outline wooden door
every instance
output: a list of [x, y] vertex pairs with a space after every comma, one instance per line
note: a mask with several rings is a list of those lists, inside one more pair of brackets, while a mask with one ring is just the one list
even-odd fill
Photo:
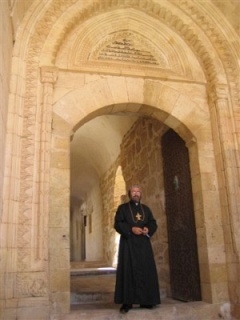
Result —
[[168, 130], [162, 137], [162, 149], [164, 176], [165, 198], [166, 204], [167, 226], [168, 231], [170, 270], [170, 277], [172, 294], [172, 298], [184, 301], [196, 301], [201, 300], [199, 269], [196, 238], [196, 232], [194, 216], [193, 205], [191, 181], [188, 151], [183, 140], [172, 130]]

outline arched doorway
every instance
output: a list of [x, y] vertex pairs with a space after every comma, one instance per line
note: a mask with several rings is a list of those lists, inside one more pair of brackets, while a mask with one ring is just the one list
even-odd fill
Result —
[[[17, 113], [14, 121], [22, 128], [18, 134], [11, 128], [9, 138], [10, 143], [15, 136], [12, 149], [20, 145], [13, 153], [10, 181], [17, 176], [16, 193], [6, 190], [15, 206], [16, 216], [11, 217], [15, 229], [16, 222], [28, 215], [28, 223], [18, 223], [17, 228], [18, 234], [31, 234], [31, 241], [23, 241], [22, 247], [19, 251], [14, 238], [14, 253], [11, 257], [17, 275], [22, 275], [18, 265], [25, 267], [25, 262], [31, 272], [32, 282], [19, 293], [20, 297], [31, 296], [35, 283], [44, 283], [38, 294], [42, 297], [47, 292], [51, 293], [51, 301], [67, 300], [68, 285], [66, 281], [56, 296], [57, 279], [69, 273], [68, 221], [69, 167], [68, 161], [69, 149], [68, 140], [76, 126], [101, 114], [124, 112], [137, 112], [150, 115], [174, 129], [189, 145], [192, 178], [194, 189], [195, 214], [197, 222], [200, 269], [204, 275], [202, 283], [204, 300], [211, 302], [228, 300], [225, 249], [222, 220], [231, 217], [231, 210], [235, 212], [234, 192], [227, 194], [232, 202], [227, 205], [219, 200], [219, 186], [212, 189], [219, 177], [224, 190], [232, 190], [237, 183], [231, 184], [235, 177], [236, 164], [232, 165], [232, 157], [228, 157], [228, 143], [234, 131], [232, 125], [234, 113], [230, 102], [238, 101], [235, 97], [235, 57], [233, 46], [227, 39], [228, 34], [216, 27], [209, 31], [210, 19], [202, 22], [202, 5], [195, 3], [190, 7], [182, 9], [171, 2], [141, 6], [141, 1], [131, 9], [127, 4], [120, 9], [128, 10], [125, 21], [130, 18], [131, 41], [144, 20], [148, 28], [142, 28], [142, 38], [152, 40], [151, 35], [159, 33], [154, 30], [163, 30], [160, 45], [165, 44], [171, 58], [164, 67], [164, 56], [159, 56], [164, 71], [155, 72], [154, 68], [150, 73], [135, 64], [114, 68], [109, 73], [109, 63], [100, 70], [90, 64], [89, 69], [85, 69], [85, 60], [80, 60], [74, 51], [69, 62], [61, 49], [71, 52], [66, 42], [68, 33], [75, 37], [78, 33], [71, 29], [85, 23], [87, 17], [94, 27], [85, 29], [99, 31], [88, 34], [93, 46], [102, 39], [102, 28], [98, 28], [97, 6], [91, 6], [85, 9], [81, 6], [64, 10], [70, 4], [66, 2], [59, 6], [50, 1], [35, 5], [41, 7], [40, 14], [33, 19], [27, 19], [20, 33], [21, 46], [24, 52], [20, 53], [20, 44], [16, 42], [16, 56], [14, 70], [19, 70], [17, 76], [19, 84], [24, 78], [26, 86], [14, 86], [11, 106]], [[103, 19], [104, 29], [109, 41], [114, 31], [121, 31], [121, 23], [116, 30], [110, 29], [116, 25], [113, 20]], [[216, 274], [219, 269], [223, 270], [225, 280], [221, 283], [218, 278], [213, 283], [211, 274]], [[77, 48], [83, 48], [83, 53], [90, 52], [89, 45], [77, 46], [80, 42], [78, 37], [70, 43]], [[216, 226], [211, 222], [212, 210], [203, 204], [214, 204], [214, 214], [218, 213]], [[108, 2], [107, 12], [111, 17], [116, 2]], [[224, 139], [224, 131], [219, 131], [218, 126], [225, 128], [226, 119], [229, 139]], [[227, 236], [231, 235], [234, 243], [235, 233], [225, 229]], [[59, 146], [59, 137], [66, 142], [66, 146]], [[222, 159], [227, 163], [222, 177]], [[218, 290], [224, 286], [224, 295], [218, 295]], [[55, 181], [49, 181], [49, 174], [52, 180], [59, 178], [60, 188]], [[180, 71], [180, 75], [171, 76], [173, 70]], [[54, 75], [60, 67], [58, 82]], [[212, 136], [211, 127], [215, 129], [215, 142]], [[52, 155], [51, 166], [48, 157], [49, 149]], [[39, 195], [39, 200], [32, 194], [32, 189]], [[82, 69], [78, 70], [74, 62], [79, 63]], [[229, 73], [227, 77], [231, 83], [226, 80], [224, 69]], [[39, 69], [39, 63], [48, 67]], [[53, 104], [53, 122], [51, 116], [51, 108]], [[41, 95], [39, 89], [43, 90], [42, 99], [38, 99]], [[211, 94], [211, 105], [210, 109], [208, 99]], [[178, 43], [183, 50], [173, 46]], [[208, 82], [209, 97], [205, 87]], [[213, 158], [219, 156], [217, 165]], [[27, 251], [27, 259], [21, 260]], [[102, 52], [94, 48], [93, 53]], [[217, 234], [217, 241], [211, 236]], [[54, 128], [51, 137], [51, 124]], [[50, 235], [49, 239], [45, 238], [46, 233]], [[169, 72], [168, 65], [174, 69]], [[46, 219], [45, 211], [50, 213]], [[231, 248], [227, 252], [232, 255]], [[50, 269], [50, 274], [44, 271]], [[44, 279], [51, 279], [50, 283]], [[102, 61], [98, 62], [98, 68]]]

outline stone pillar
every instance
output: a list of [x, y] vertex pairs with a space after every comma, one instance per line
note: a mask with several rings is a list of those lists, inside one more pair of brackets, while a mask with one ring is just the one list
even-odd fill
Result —
[[[7, 199], [13, 199], [14, 206], [5, 209], [9, 217], [9, 221], [6, 232], [10, 241], [6, 245], [5, 252], [11, 252], [11, 259], [4, 275], [5, 289], [5, 310], [3, 315], [3, 319], [17, 319], [22, 320], [29, 319], [29, 314], [37, 314], [39, 319], [49, 319], [49, 292], [48, 259], [48, 224], [49, 202], [49, 181], [52, 111], [53, 84], [56, 80], [56, 68], [42, 68], [41, 72], [42, 90], [41, 102], [35, 104], [33, 99], [22, 99], [25, 108], [22, 117], [23, 126], [19, 129], [17, 138], [12, 146], [12, 151], [14, 155], [17, 149], [21, 159], [13, 162], [12, 174], [19, 172], [19, 181], [12, 175], [12, 188], [8, 190], [9, 194]], [[11, 189], [16, 193], [11, 195]]]
[[[56, 319], [60, 318], [62, 314], [69, 312], [70, 308], [70, 227], [70, 141], [72, 133], [72, 126], [54, 112], [54, 105], [51, 120], [51, 151], [49, 182], [49, 200], [48, 247], [49, 291], [50, 311], [51, 319]], [[44, 83], [45, 93], [50, 93], [50, 83]], [[48, 75], [48, 68], [45, 69], [45, 75]], [[43, 93], [45, 101], [49, 101]], [[66, 107], [66, 113], [68, 112]]]
[[239, 218], [240, 202], [240, 191], [239, 187], [240, 183], [239, 170], [239, 153], [233, 115], [227, 85], [219, 84], [214, 87], [209, 87], [209, 93], [214, 136], [215, 156], [217, 162], [217, 166], [219, 181], [219, 189], [221, 202], [223, 226], [225, 242], [229, 283], [229, 292], [231, 301], [236, 301], [238, 306], [240, 301], [239, 282], [240, 277], [239, 272], [240, 235], [240, 222]]
[[[69, 141], [69, 130], [62, 129], [66, 136], [62, 139], [57, 138], [54, 132], [52, 104], [53, 96], [54, 84], [57, 78], [57, 69], [53, 67], [41, 67], [41, 81], [43, 84], [43, 89], [42, 93], [43, 101], [42, 112], [41, 116], [42, 122], [42, 131], [41, 150], [44, 150], [41, 163], [42, 164], [41, 177], [44, 182], [40, 190], [41, 197], [40, 206], [40, 211], [44, 209], [45, 215], [49, 214], [49, 219], [45, 226], [48, 234], [45, 238], [47, 242], [48, 252], [48, 269], [49, 289], [50, 317], [57, 318], [60, 314], [68, 312], [70, 307], [69, 294], [70, 286], [69, 282], [70, 274], [69, 243], [69, 201], [64, 201], [65, 198], [69, 199], [69, 193], [65, 191], [65, 181], [68, 181], [69, 171], [63, 173], [63, 169], [69, 169], [69, 161], [62, 157], [62, 148], [64, 151], [69, 150], [69, 145], [65, 141]], [[49, 197], [44, 197], [45, 193]]]
[[18, 238], [17, 245], [17, 268], [15, 290], [15, 295], [18, 301], [17, 319], [27, 319], [27, 314], [38, 314], [39, 319], [49, 319], [49, 298], [48, 253], [48, 224], [49, 202], [49, 186], [50, 164], [51, 133], [53, 86], [57, 77], [57, 68], [41, 68], [42, 96], [42, 100], [36, 107], [32, 106], [35, 111], [35, 122], [33, 117], [32, 120], [33, 125], [31, 132], [33, 135], [32, 145], [25, 143], [24, 148], [32, 148], [34, 156], [33, 165], [28, 167], [28, 174], [24, 178], [32, 182], [32, 187], [21, 199], [23, 203], [28, 205], [23, 205], [18, 220], [17, 234]]

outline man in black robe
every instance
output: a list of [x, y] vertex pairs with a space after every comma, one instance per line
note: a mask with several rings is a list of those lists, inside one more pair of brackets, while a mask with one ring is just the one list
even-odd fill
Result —
[[118, 263], [116, 277], [115, 295], [114, 300], [116, 304], [121, 304], [120, 313], [126, 313], [131, 309], [133, 304], [138, 304], [143, 308], [151, 308], [161, 303], [160, 298], [158, 279], [150, 238], [155, 232], [157, 228], [156, 222], [150, 209], [145, 205], [140, 203], [141, 195], [141, 188], [137, 185], [133, 185], [129, 191], [129, 195], [130, 201], [119, 206], [116, 213], [114, 227], [117, 232], [121, 235], [119, 244]]

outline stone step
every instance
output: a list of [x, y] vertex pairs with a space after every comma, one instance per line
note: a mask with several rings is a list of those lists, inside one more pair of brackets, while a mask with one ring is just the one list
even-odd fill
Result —
[[205, 320], [232, 319], [230, 315], [225, 317], [222, 315], [220, 316], [222, 305], [218, 304], [210, 304], [203, 302], [190, 302], [186, 303], [169, 299], [162, 299], [162, 304], [151, 310], [143, 309], [136, 305], [135, 304], [126, 316], [119, 313], [119, 309], [120, 305], [116, 305], [113, 303], [101, 303], [79, 304], [73, 305], [69, 314], [64, 316], [62, 320], [84, 320], [105, 319], [118, 320], [122, 319], [141, 320], [145, 319], [152, 320]]
[[111, 267], [100, 267], [96, 268], [75, 268], [71, 269], [71, 277], [77, 276], [81, 276], [83, 277], [92, 275], [96, 275], [100, 276], [102, 275], [111, 274], [115, 275], [116, 273], [116, 269]]
[[71, 292], [71, 294], [70, 301], [71, 305], [80, 305], [80, 304], [84, 305], [100, 303], [101, 304], [106, 303], [110, 303], [114, 301], [114, 293], [112, 292], [85, 292], [79, 293]]
[[94, 268], [106, 267], [110, 266], [104, 261], [71, 261], [70, 263], [71, 269], [77, 269]]
[[[101, 270], [95, 270], [95, 268], [88, 268], [80, 270], [76, 269], [72, 271], [71, 280], [71, 312], [61, 320], [70, 320], [87, 319], [91, 320], [96, 319], [109, 319], [113, 320], [122, 319], [122, 316], [119, 312], [120, 305], [116, 305], [113, 303], [114, 299], [115, 279], [115, 269], [110, 272], [105, 272]], [[125, 319], [133, 319], [164, 320], [217, 320], [221, 311], [222, 306], [219, 304], [209, 304], [201, 301], [197, 302], [185, 302], [177, 301], [167, 297], [166, 294], [161, 292], [161, 296], [162, 304], [152, 310], [142, 309], [135, 305], [133, 307], [125, 317]]]
[[109, 302], [113, 301], [113, 297], [115, 286], [115, 276], [116, 270], [113, 268], [89, 268], [85, 269], [76, 269], [71, 271], [71, 305], [78, 304], [101, 303]]

